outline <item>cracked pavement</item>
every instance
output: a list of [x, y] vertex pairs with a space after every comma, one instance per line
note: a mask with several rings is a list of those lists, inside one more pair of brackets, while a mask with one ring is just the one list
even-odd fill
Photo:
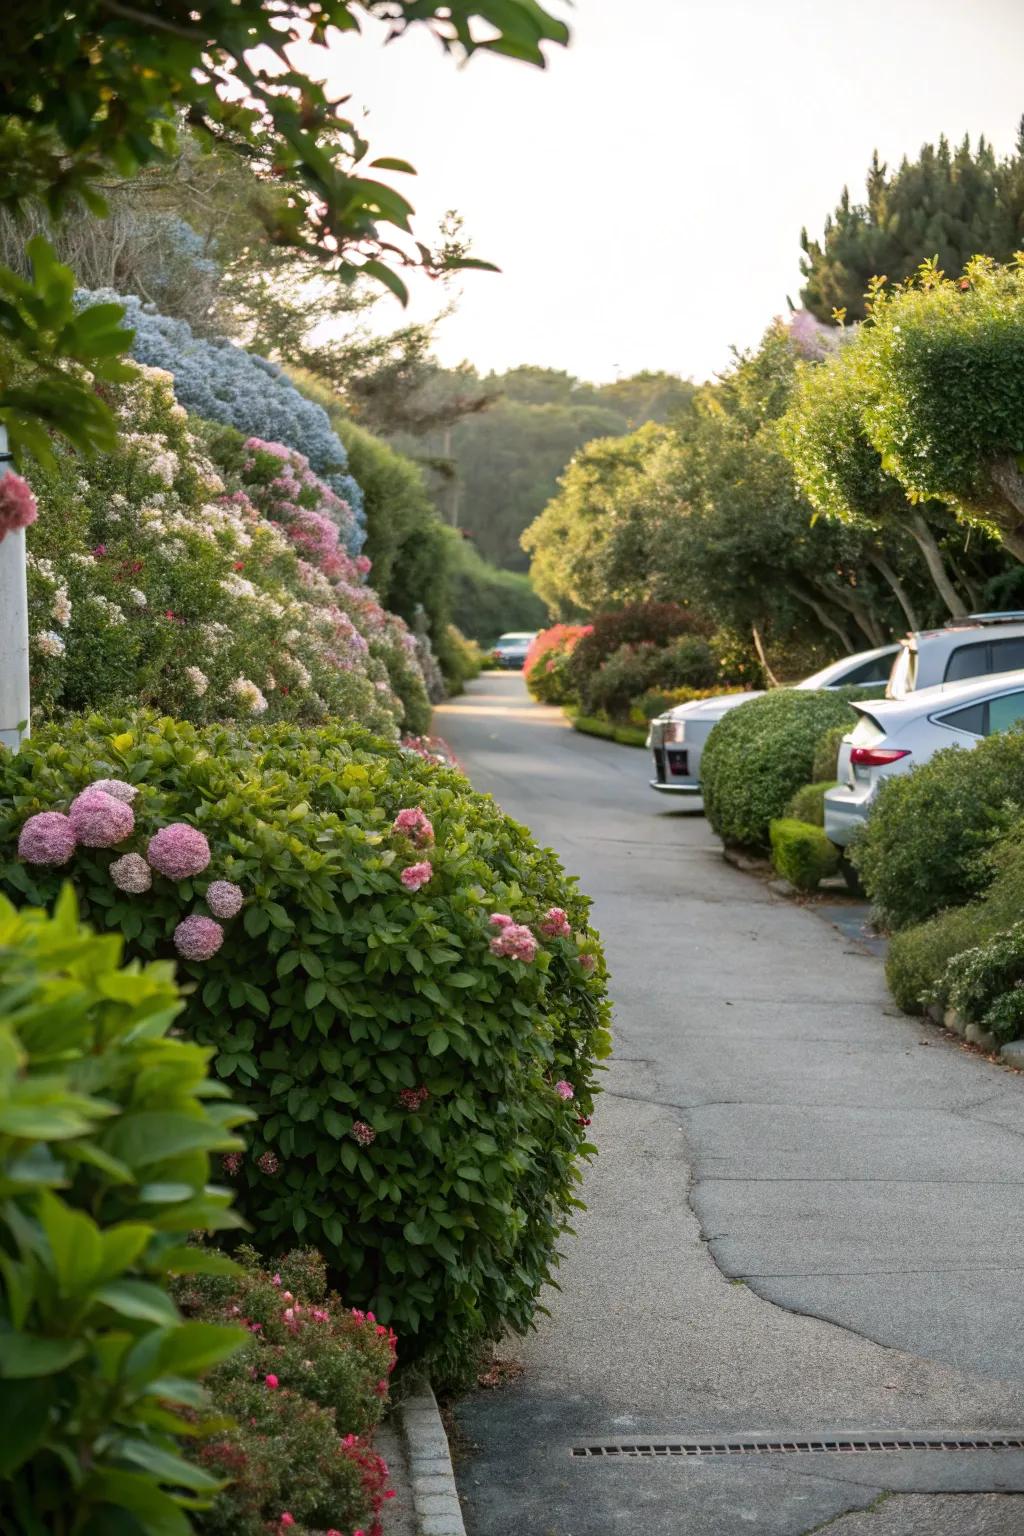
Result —
[[463, 698], [439, 708], [436, 721], [476, 784], [559, 853], [591, 897], [612, 970], [616, 1050], [592, 1129], [602, 1152], [586, 1179], [587, 1204], [537, 1332], [502, 1349], [527, 1367], [514, 1385], [466, 1397], [457, 1414], [468, 1448], [457, 1467], [469, 1536], [748, 1536], [805, 1536], [822, 1529], [849, 1536], [1015, 1536], [1024, 1532], [1024, 1453], [980, 1451], [613, 1460], [570, 1458], [571, 1446], [662, 1438], [834, 1438], [843, 1432], [876, 1436], [1024, 1434], [1024, 1202], [1024, 1080], [898, 1013], [886, 991], [880, 962], [817, 916], [727, 865], [703, 818], [648, 790], [645, 754], [575, 734], [556, 711], [530, 705], [519, 675], [484, 674]]

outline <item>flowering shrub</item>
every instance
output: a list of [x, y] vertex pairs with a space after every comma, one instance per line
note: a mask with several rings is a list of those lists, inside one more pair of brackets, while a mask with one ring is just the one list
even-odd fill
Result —
[[4, 1426], [0, 1476], [0, 1527], [6, 1536], [35, 1536], [44, 1532], [129, 1531], [151, 1536], [191, 1529], [183, 1508], [216, 1494], [218, 1480], [182, 1458], [175, 1431], [188, 1428], [183, 1406], [203, 1401], [195, 1379], [246, 1341], [240, 1329], [211, 1322], [184, 1322], [167, 1291], [166, 1274], [225, 1265], [222, 1255], [184, 1246], [190, 1232], [235, 1224], [227, 1190], [210, 1185], [211, 1155], [238, 1155], [232, 1127], [246, 1117], [206, 1075], [209, 1052], [167, 1030], [183, 1005], [166, 963], [121, 968], [121, 938], [95, 935], [79, 925], [74, 896], [65, 890], [51, 918], [39, 910], [17, 911], [0, 896], [0, 1048], [7, 1066], [0, 1080], [0, 1171], [5, 1191], [0, 1226], [5, 1281], [0, 1293], [0, 1385]]
[[[152, 704], [181, 718], [289, 718], [314, 722], [333, 714], [391, 732], [403, 719], [422, 730], [430, 716], [412, 637], [402, 622], [384, 611], [364, 582], [365, 562], [346, 553], [335, 521], [346, 504], [310, 470], [306, 459], [279, 444], [239, 440], [222, 429], [211, 435], [176, 404], [168, 376], [151, 369], [115, 397], [123, 432], [118, 452], [86, 462], [62, 455], [54, 468], [33, 473], [43, 512], [28, 534], [33, 699], [40, 718], [62, 709], [123, 707], [128, 701]], [[230, 489], [207, 451], [220, 455]]]
[[[234, 1173], [238, 1201], [262, 1248], [281, 1252], [299, 1238], [320, 1248], [345, 1298], [397, 1328], [410, 1354], [433, 1356], [442, 1371], [464, 1361], [469, 1342], [528, 1324], [576, 1198], [599, 1057], [607, 1053], [607, 1008], [602, 960], [585, 901], [554, 857], [453, 770], [342, 726], [195, 726], [169, 720], [92, 718], [40, 729], [14, 756], [0, 756], [0, 887], [39, 902], [51, 899], [63, 877], [72, 880], [94, 922], [126, 933], [133, 955], [175, 957], [174, 931], [192, 912], [205, 917], [214, 880], [238, 885], [246, 900], [215, 954], [184, 954], [178, 969], [193, 985], [183, 1025], [197, 1041], [217, 1048], [217, 1073], [257, 1115], [249, 1149]], [[61, 811], [84, 789], [105, 777], [137, 787], [132, 838], [112, 848], [77, 847], [66, 866], [29, 863], [18, 855], [19, 833], [32, 816]], [[156, 871], [150, 890], [129, 892], [111, 874], [124, 853], [151, 850], [157, 829], [178, 824], [202, 833], [211, 852], [208, 866], [176, 880]], [[558, 1083], [572, 1086], [574, 1101], [562, 1099]]]
[[272, 1275], [251, 1247], [240, 1249], [241, 1273], [229, 1276], [189, 1275], [177, 1283], [174, 1294], [185, 1315], [201, 1322], [242, 1325], [248, 1332], [248, 1345], [215, 1371], [207, 1383], [214, 1406], [235, 1423], [205, 1439], [193, 1455], [201, 1469], [232, 1481], [197, 1522], [205, 1536], [264, 1536], [283, 1527], [296, 1536], [321, 1536], [325, 1530], [381, 1536], [380, 1512], [390, 1495], [387, 1466], [372, 1446], [372, 1434], [386, 1404], [397, 1351], [394, 1334], [371, 1314], [345, 1308], [337, 1296], [328, 1292], [324, 1260], [313, 1251], [293, 1251], [280, 1259]]
[[557, 624], [538, 633], [528, 649], [524, 664], [524, 679], [532, 696], [541, 702], [554, 704], [571, 703], [576, 694], [568, 673], [568, 662], [579, 641], [591, 632], [591, 626]]
[[124, 296], [105, 290], [83, 296], [89, 302], [116, 302], [124, 307], [126, 323], [134, 329], [132, 355], [139, 362], [173, 375], [175, 394], [182, 406], [198, 417], [230, 426], [247, 435], [288, 444], [307, 459], [310, 465], [353, 510], [346, 534], [351, 554], [360, 552], [365, 534], [360, 488], [347, 472], [348, 457], [323, 408], [303, 395], [276, 364], [241, 349], [226, 340], [207, 341], [194, 336], [188, 323], [156, 313], [133, 295]]
[[14, 472], [8, 472], [0, 477], [0, 543], [7, 534], [27, 527], [36, 520], [38, 513], [36, 501], [26, 481]]
[[685, 685], [696, 688], [706, 688], [714, 682], [718, 669], [708, 641], [694, 636], [682, 636], [664, 646], [650, 641], [624, 644], [583, 677], [580, 690], [580, 705], [583, 712], [622, 721], [628, 719], [633, 702], [641, 697], [655, 684], [672, 687]]

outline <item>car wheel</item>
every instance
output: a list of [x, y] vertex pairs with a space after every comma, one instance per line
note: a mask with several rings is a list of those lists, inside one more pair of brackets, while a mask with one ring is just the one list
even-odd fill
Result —
[[844, 852], [840, 852], [839, 861], [839, 871], [845, 882], [848, 890], [852, 895], [863, 897], [866, 893], [857, 871]]

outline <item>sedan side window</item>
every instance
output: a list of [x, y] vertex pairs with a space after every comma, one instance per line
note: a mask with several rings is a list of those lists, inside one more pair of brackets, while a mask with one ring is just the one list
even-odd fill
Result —
[[986, 702], [980, 702], [934, 717], [936, 722], [946, 726], [980, 736], [987, 734]]
[[990, 699], [987, 735], [1006, 730], [1024, 720], [1024, 692], [1017, 692]]

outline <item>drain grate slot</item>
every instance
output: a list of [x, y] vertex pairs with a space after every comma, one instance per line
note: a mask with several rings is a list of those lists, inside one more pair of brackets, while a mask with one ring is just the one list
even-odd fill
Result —
[[573, 1446], [571, 1452], [572, 1458], [595, 1459], [630, 1459], [656, 1457], [706, 1457], [772, 1454], [862, 1454], [932, 1452], [1024, 1451], [1024, 1437], [991, 1437], [993, 1438], [929, 1439], [852, 1438], [829, 1440], [704, 1442], [643, 1442], [616, 1444]]

